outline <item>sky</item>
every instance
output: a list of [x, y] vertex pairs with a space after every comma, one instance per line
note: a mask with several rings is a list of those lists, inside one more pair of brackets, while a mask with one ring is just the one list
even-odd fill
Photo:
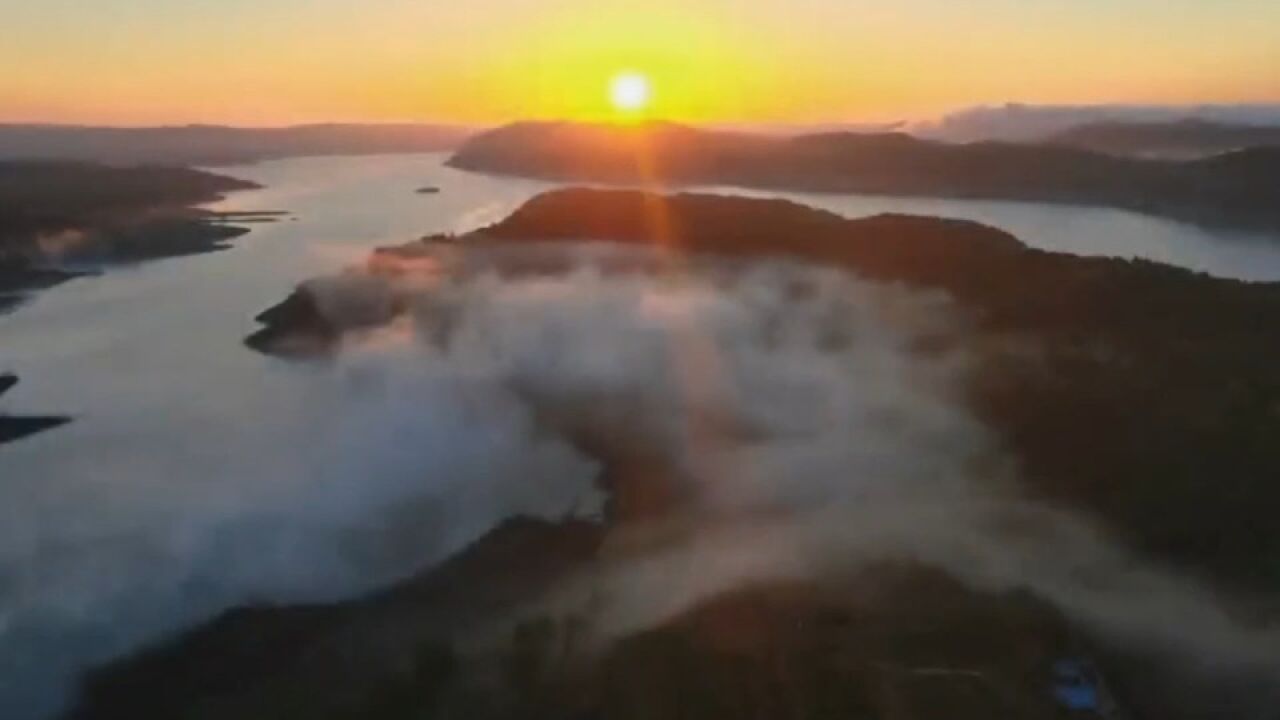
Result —
[[966, 105], [1011, 102], [1067, 104], [1280, 102], [1280, 2], [1273, 0], [589, 0], [0, 0], [0, 121], [35, 121], [125, 125], [198, 122], [270, 125], [325, 121], [435, 121], [481, 125], [521, 118], [599, 119], [612, 113], [607, 100], [609, 80], [622, 71], [645, 73], [655, 87], [652, 114], [680, 121], [793, 123], [919, 120]]

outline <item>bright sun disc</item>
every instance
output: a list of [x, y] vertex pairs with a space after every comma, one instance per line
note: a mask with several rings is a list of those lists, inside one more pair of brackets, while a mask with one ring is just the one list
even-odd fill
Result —
[[634, 113], [643, 110], [649, 106], [652, 98], [652, 90], [650, 82], [646, 76], [639, 73], [629, 72], [620, 74], [613, 78], [610, 85], [610, 96], [612, 104], [618, 111]]

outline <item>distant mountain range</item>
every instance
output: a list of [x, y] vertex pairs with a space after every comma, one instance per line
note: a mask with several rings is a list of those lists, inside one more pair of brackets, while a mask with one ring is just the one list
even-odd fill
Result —
[[[996, 141], [1057, 144], [1120, 155], [1189, 158], [1280, 142], [1280, 105], [1168, 107], [1158, 106], [1039, 106], [1013, 104], [965, 109], [933, 121], [917, 122], [794, 124], [745, 124], [709, 126], [708, 131], [753, 133], [778, 137], [839, 133], [882, 134], [901, 132], [925, 139], [947, 142], [977, 142]], [[200, 124], [151, 127], [105, 127], [47, 124], [0, 124], [0, 160], [66, 160], [123, 164], [221, 165], [300, 156], [431, 152], [457, 149], [478, 130], [444, 123], [352, 124], [327, 123], [274, 128], [251, 128]]]
[[441, 151], [454, 148], [470, 134], [470, 130], [455, 126], [420, 124], [359, 125], [353, 124], [323, 124], [276, 128], [245, 128], [204, 125], [139, 128], [120, 128], [59, 125], [0, 125], [0, 159], [36, 159], [69, 160], [124, 164], [216, 165], [243, 163], [293, 156], [395, 153]]
[[911, 124], [907, 129], [918, 136], [954, 142], [972, 142], [992, 140], [1023, 142], [1040, 142], [1080, 126], [1116, 123], [1162, 124], [1183, 122], [1188, 120], [1229, 125], [1280, 126], [1280, 104], [1141, 105], [1121, 104], [1091, 105], [1040, 105], [1017, 103], [985, 105], [956, 110], [935, 120]]
[[1236, 151], [1254, 147], [1280, 147], [1280, 125], [1268, 126], [1230, 124], [1190, 119], [1174, 122], [1110, 122], [1081, 125], [1048, 138], [1049, 143], [1110, 154], [1158, 158], [1189, 159]]
[[567, 123], [520, 123], [477, 135], [463, 145], [449, 162], [454, 167], [473, 171], [560, 180], [626, 184], [703, 185], [723, 184], [782, 190], [1012, 200], [1121, 208], [1208, 225], [1271, 231], [1280, 230], [1280, 148], [1252, 148], [1201, 160], [1176, 162], [1121, 157], [1063, 146], [991, 142], [956, 144], [925, 140], [901, 133], [830, 133], [791, 137], [711, 131], [664, 123], [624, 126]]

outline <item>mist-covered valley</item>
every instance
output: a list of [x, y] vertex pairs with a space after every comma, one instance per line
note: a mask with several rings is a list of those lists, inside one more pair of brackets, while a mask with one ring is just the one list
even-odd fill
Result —
[[[448, 647], [437, 700], [440, 714], [605, 711], [610, 678], [584, 669], [597, 663], [626, 674], [678, 661], [714, 676], [703, 646], [669, 655], [693, 637], [724, 653], [721, 623], [736, 624], [729, 647], [752, 662], [794, 662], [783, 678], [835, 673], [843, 710], [864, 702], [878, 709], [916, 681], [884, 679], [939, 664], [968, 678], [941, 684], [978, 713], [995, 701], [966, 673], [991, 676], [1027, 718], [1054, 712], [1043, 674], [1055, 659], [1089, 657], [1129, 703], [1181, 704], [1185, 716], [1267, 717], [1277, 665], [1272, 599], [1238, 567], [1216, 573], [1217, 556], [1179, 553], [1176, 541], [1118, 521], [1133, 506], [1097, 507], [1035, 482], [1017, 442], [973, 394], [995, 359], [1036, 364], [1038, 338], [992, 333], [972, 296], [813, 258], [710, 252], [528, 236], [439, 238], [371, 257], [374, 248], [496, 224], [550, 184], [470, 175], [443, 168], [440, 156], [292, 160], [227, 171], [266, 186], [228, 199], [217, 210], [289, 210], [299, 220], [257, 226], [228, 251], [67, 282], [0, 320], [4, 359], [25, 377], [12, 405], [74, 414], [68, 427], [4, 448], [0, 536], [0, 707], [8, 717], [38, 717], [78, 701], [86, 717], [197, 712], [210, 717], [281, 716], [281, 697], [374, 717], [360, 691], [380, 692], [423, 647]], [[854, 217], [879, 209], [968, 217], [1011, 231], [1029, 245], [1096, 255], [1146, 255], [1226, 278], [1280, 276], [1280, 250], [1264, 242], [1121, 213], [994, 203], [789, 196]], [[241, 346], [256, 316], [301, 285], [311, 294], [333, 346], [310, 359], [265, 357]], [[184, 672], [211, 660], [180, 634], [198, 626], [230, 656], [249, 646], [282, 653], [269, 672], [222, 670], [234, 691]], [[855, 658], [797, 651], [835, 607]], [[499, 670], [522, 643], [531, 644], [537, 682]], [[1018, 662], [977, 657], [1004, 641], [1030, 647]], [[785, 617], [808, 630], [753, 642]], [[705, 693], [713, 705], [752, 681], [744, 676]], [[651, 697], [689, 690], [661, 675]], [[1149, 700], [1174, 679], [1188, 696]], [[80, 694], [76, 684], [89, 667], [106, 667]], [[413, 194], [423, 182], [441, 186], [438, 197]], [[894, 651], [920, 638], [919, 658]], [[160, 668], [135, 653], [154, 646]], [[295, 621], [310, 606], [324, 622]]]

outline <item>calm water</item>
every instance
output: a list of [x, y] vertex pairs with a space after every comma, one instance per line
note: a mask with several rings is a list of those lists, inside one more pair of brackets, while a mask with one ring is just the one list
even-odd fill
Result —
[[1083, 255], [1145, 258], [1222, 277], [1256, 281], [1280, 281], [1280, 237], [1245, 232], [1210, 230], [1168, 220], [1113, 209], [1008, 202], [799, 193], [774, 193], [725, 188], [710, 188], [714, 192], [763, 197], [781, 197], [851, 217], [890, 212], [971, 219], [1007, 230], [1032, 247]]
[[[328, 365], [290, 364], [257, 355], [240, 346], [255, 314], [285, 297], [297, 282], [360, 261], [370, 248], [441, 231], [462, 231], [497, 220], [548, 184], [463, 174], [445, 168], [440, 155], [298, 159], [220, 170], [265, 184], [267, 189], [233, 196], [222, 209], [291, 211], [297, 219], [259, 225], [227, 252], [156, 262], [64, 284], [0, 321], [0, 367], [17, 371], [25, 382], [6, 399], [6, 409], [74, 414], [76, 423], [0, 450], [0, 718], [40, 717], [53, 709], [73, 671], [230, 605], [255, 600], [323, 599], [351, 595], [407, 573], [475, 538], [508, 512], [562, 513], [585, 493], [591, 470], [550, 452], [545, 471], [561, 479], [532, 496], [514, 489], [538, 468], [485, 465], [503, 453], [504, 433], [482, 434], [468, 447], [440, 444], [453, 430], [507, 423], [503, 407], [481, 404], [453, 389], [447, 375], [426, 372], [392, 350], [363, 352]], [[785, 194], [792, 199], [852, 216], [891, 211], [971, 218], [1010, 230], [1031, 245], [1076, 253], [1147, 257], [1227, 277], [1280, 280], [1280, 241], [1222, 233], [1116, 211], [1003, 203]], [[512, 495], [512, 501], [480, 514], [439, 510], [467, 502], [471, 478], [493, 478], [483, 492]], [[419, 525], [404, 529], [387, 518], [386, 507], [419, 502]], [[440, 185], [440, 195], [416, 195], [415, 188]]]

